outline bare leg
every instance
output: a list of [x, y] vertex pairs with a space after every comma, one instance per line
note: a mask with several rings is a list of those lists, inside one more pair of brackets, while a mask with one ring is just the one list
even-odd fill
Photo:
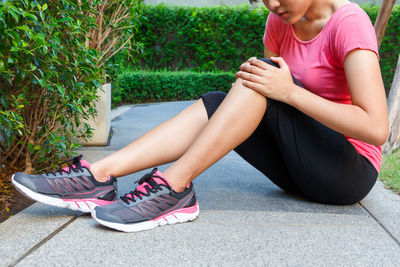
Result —
[[238, 145], [244, 141], [254, 132], [261, 120], [265, 112], [267, 104], [265, 97], [254, 91], [243, 86], [240, 79], [238, 79], [224, 100], [199, 135], [188, 149], [179, 160], [166, 170], [164, 174], [171, 186], [176, 191], [183, 191], [188, 183]]
[[206, 111], [201, 99], [173, 118], [163, 123], [122, 149], [103, 159], [93, 164], [91, 170], [96, 179], [103, 182], [110, 175], [118, 177], [151, 167], [179, 160], [163, 173], [175, 191], [182, 191], [185, 186], [202, 172], [246, 139], [256, 128], [265, 113], [266, 105], [265, 97], [241, 85], [241, 79], [238, 79], [225, 99], [212, 118], [208, 122]]
[[193, 142], [200, 132], [208, 122], [207, 114], [202, 100], [201, 99], [184, 110], [176, 116], [156, 127], [127, 146], [107, 157], [91, 165], [91, 171], [96, 179], [100, 181], [104, 181], [111, 175], [118, 177], [122, 176], [151, 167], [174, 161], [183, 155], [183, 154]]

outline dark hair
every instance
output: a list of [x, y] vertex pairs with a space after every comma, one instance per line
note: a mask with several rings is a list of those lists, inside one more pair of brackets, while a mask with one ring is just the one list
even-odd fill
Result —
[[255, 3], [259, 1], [257, 0], [249, 0], [250, 4], [254, 4]]

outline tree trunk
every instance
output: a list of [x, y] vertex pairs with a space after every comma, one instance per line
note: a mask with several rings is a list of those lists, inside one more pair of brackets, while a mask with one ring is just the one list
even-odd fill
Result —
[[400, 55], [397, 64], [396, 70], [389, 95], [388, 100], [389, 127], [389, 136], [387, 142], [383, 145], [383, 150], [385, 153], [390, 152], [394, 149], [400, 146], [400, 87]]
[[376, 33], [378, 45], [378, 49], [380, 47], [390, 16], [394, 5], [396, 0], [383, 0], [383, 2], [380, 9], [375, 22], [374, 27]]

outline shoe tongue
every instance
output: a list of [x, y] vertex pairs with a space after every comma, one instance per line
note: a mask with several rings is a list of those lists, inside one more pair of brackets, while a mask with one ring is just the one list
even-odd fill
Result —
[[[85, 160], [81, 160], [80, 163], [82, 167], [86, 167], [89, 171], [90, 167], [90, 163]], [[67, 172], [69, 171], [69, 166], [67, 166], [62, 169], [63, 170]], [[77, 168], [77, 166], [76, 165], [72, 165], [73, 168]]]
[[[152, 186], [146, 182], [144, 182], [136, 187], [136, 190], [141, 192], [145, 194], [147, 194], [147, 190], [145, 188], [146, 184], [149, 188], [152, 188]], [[169, 186], [165, 181], [157, 177], [152, 176], [154, 177], [150, 178], [153, 179], [157, 184]], [[163, 174], [159, 171], [158, 171], [154, 173], [154, 175], [159, 176], [165, 179]], [[130, 197], [137, 197], [137, 196], [129, 194]]]

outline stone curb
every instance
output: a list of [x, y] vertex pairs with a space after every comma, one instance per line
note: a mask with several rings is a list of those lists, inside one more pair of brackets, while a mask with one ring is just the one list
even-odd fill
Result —
[[400, 247], [400, 196], [396, 194], [392, 191], [384, 188], [384, 184], [378, 180], [374, 187], [367, 197], [359, 203], [370, 213], [370, 214], [396, 241]]

